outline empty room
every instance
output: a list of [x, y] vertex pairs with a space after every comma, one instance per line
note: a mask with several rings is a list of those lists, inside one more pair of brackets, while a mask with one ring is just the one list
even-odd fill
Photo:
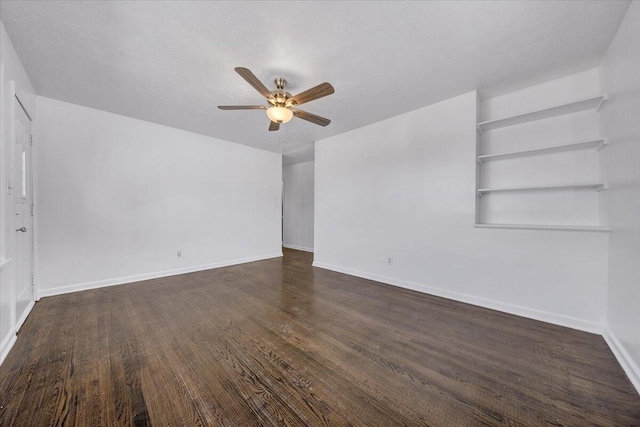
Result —
[[442, 426], [640, 426], [640, 0], [622, 1], [34, 1], [0, 1], [0, 426]]

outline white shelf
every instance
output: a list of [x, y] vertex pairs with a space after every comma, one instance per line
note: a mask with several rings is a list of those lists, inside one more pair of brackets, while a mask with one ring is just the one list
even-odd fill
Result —
[[599, 150], [608, 144], [608, 138], [597, 138], [599, 139], [586, 140], [584, 141], [546, 147], [541, 148], [518, 151], [500, 153], [483, 155], [478, 156], [477, 160], [479, 164], [493, 160], [505, 159], [512, 158], [535, 155], [559, 152], [582, 149], [595, 148]]
[[477, 189], [478, 196], [482, 196], [483, 194], [495, 192], [524, 191], [537, 190], [546, 190], [569, 189], [591, 189], [599, 191], [605, 190], [607, 187], [606, 183], [600, 182], [596, 182], [594, 183], [577, 183], [569, 184], [549, 185], [527, 186], [492, 188]]
[[598, 96], [568, 103], [554, 106], [543, 109], [514, 116], [493, 120], [481, 122], [477, 124], [477, 128], [480, 133], [484, 131], [515, 125], [529, 122], [563, 115], [591, 109], [599, 110], [600, 106], [607, 100], [607, 95], [603, 94]]
[[10, 258], [2, 258], [4, 259], [0, 259], [0, 271], [13, 260]]
[[605, 232], [611, 231], [608, 227], [596, 226], [579, 226], [557, 225], [539, 225], [533, 224], [529, 225], [525, 224], [475, 224], [475, 228], [487, 228], [510, 229], [542, 230], [578, 231]]

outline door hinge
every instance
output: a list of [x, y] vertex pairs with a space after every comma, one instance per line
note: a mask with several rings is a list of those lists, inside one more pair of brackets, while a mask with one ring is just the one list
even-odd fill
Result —
[[30, 209], [31, 216], [34, 216], [34, 206], [35, 205], [31, 204]]
[[30, 145], [33, 146], [33, 137], [31, 134], [29, 137], [30, 141]]

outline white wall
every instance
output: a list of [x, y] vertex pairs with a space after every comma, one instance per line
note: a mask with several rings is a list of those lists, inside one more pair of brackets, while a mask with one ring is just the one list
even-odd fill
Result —
[[611, 143], [604, 155], [610, 188], [608, 196], [609, 221], [611, 229], [609, 251], [609, 273], [607, 325], [605, 336], [636, 388], [640, 393], [640, 2], [632, 3], [601, 65], [603, 87], [611, 97], [603, 109], [602, 118], [604, 131], [610, 136]]
[[15, 308], [14, 299], [15, 275], [13, 261], [15, 246], [14, 241], [15, 233], [13, 221], [13, 206], [12, 197], [7, 191], [7, 180], [11, 173], [13, 164], [12, 145], [12, 132], [14, 125], [15, 92], [17, 93], [35, 120], [35, 91], [18, 57], [2, 23], [0, 21], [0, 71], [0, 144], [0, 364], [15, 339]]
[[[451, 298], [589, 331], [600, 332], [605, 320], [608, 237], [606, 233], [528, 230], [474, 229], [476, 130], [477, 101], [475, 91], [415, 111], [317, 142], [315, 164], [315, 265]], [[394, 258], [392, 265], [388, 265], [388, 257]]]
[[38, 97], [39, 113], [36, 186], [37, 254], [36, 285], [39, 296], [120, 283], [280, 255], [281, 227], [281, 155], [168, 127], [46, 98]]
[[314, 161], [283, 167], [284, 197], [284, 239], [283, 246], [295, 249], [313, 251], [314, 243], [313, 233], [314, 227]]

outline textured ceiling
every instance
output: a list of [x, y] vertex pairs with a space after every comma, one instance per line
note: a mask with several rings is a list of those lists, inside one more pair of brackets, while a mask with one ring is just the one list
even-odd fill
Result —
[[[624, 1], [400, 2], [269, 2], [23, 1], [1, 1], [0, 17], [37, 91], [41, 95], [162, 124], [285, 154], [285, 165], [313, 159], [313, 142], [476, 89], [486, 97], [598, 66], [630, 3]], [[304, 110], [333, 119], [326, 129], [296, 118], [276, 132], [267, 132], [268, 120], [264, 111], [220, 111], [216, 105], [263, 103], [260, 95], [233, 70], [238, 66], [248, 67], [271, 89], [274, 77], [285, 77], [293, 94], [328, 80], [335, 88], [336, 94], [304, 105]]]

